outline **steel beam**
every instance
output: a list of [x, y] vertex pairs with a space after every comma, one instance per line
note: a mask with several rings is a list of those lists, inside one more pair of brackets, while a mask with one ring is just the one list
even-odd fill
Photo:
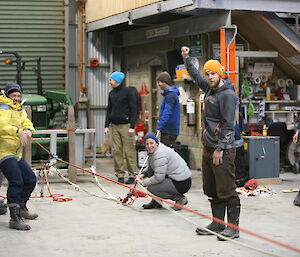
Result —
[[[300, 49], [300, 37], [280, 18], [274, 13], [264, 13], [263, 16], [267, 18], [269, 22], [271, 22], [288, 40], [293, 43], [295, 48], [298, 49]], [[300, 2], [300, 0], [299, 0], [299, 4]], [[299, 11], [300, 13], [300, 8]]]
[[159, 40], [161, 40], [173, 38], [192, 35], [214, 31], [218, 30], [223, 27], [231, 27], [231, 18], [230, 11], [217, 11], [215, 12], [199, 16], [196, 16], [167, 23], [161, 24], [158, 26], [153, 26], [146, 28], [136, 29], [131, 31], [127, 31], [122, 33], [123, 37], [123, 41], [122, 46], [127, 46], [153, 42]]
[[257, 11], [276, 12], [287, 13], [285, 12], [292, 13], [300, 13], [300, 0], [196, 0], [196, 7], [200, 9], [211, 9], [234, 10], [238, 10]]
[[300, 13], [300, 0], [172, 0], [170, 1], [163, 1], [127, 11], [96, 21], [87, 24], [87, 32], [101, 29], [115, 25], [124, 23], [133, 24], [135, 20], [158, 14], [165, 12], [176, 10], [180, 13], [184, 14], [185, 10], [187, 12], [199, 9], [224, 10], [239, 10], [272, 12], [289, 13]]
[[274, 51], [236, 51], [236, 56], [241, 57], [258, 58], [277, 58], [278, 56], [278, 52]]

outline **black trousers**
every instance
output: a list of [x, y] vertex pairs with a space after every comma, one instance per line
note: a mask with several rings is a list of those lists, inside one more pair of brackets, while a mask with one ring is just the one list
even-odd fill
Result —
[[161, 133], [161, 142], [167, 146], [173, 148], [174, 148], [177, 137], [176, 135], [168, 134], [164, 133]]

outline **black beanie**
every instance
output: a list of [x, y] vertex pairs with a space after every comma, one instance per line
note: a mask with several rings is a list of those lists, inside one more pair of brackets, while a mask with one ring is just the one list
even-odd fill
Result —
[[12, 82], [10, 82], [6, 84], [5, 90], [5, 94], [8, 98], [9, 94], [16, 92], [17, 92], [21, 93], [22, 91], [20, 85], [17, 84]]
[[156, 80], [167, 84], [171, 86], [171, 77], [169, 73], [167, 72], [162, 72], [157, 76]]

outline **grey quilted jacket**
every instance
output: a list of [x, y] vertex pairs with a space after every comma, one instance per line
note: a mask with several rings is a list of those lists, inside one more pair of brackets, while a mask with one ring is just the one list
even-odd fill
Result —
[[143, 179], [144, 186], [148, 186], [161, 183], [167, 176], [172, 179], [176, 181], [183, 181], [191, 177], [191, 172], [184, 159], [176, 152], [171, 148], [166, 146], [160, 142], [155, 152], [149, 154], [149, 164], [146, 173], [148, 177]]

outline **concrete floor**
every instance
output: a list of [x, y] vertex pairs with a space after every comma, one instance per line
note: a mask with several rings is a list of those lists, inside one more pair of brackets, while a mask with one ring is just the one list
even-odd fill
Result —
[[[151, 200], [147, 198], [138, 198], [131, 207], [124, 206], [115, 202], [92, 196], [65, 183], [51, 183], [51, 189], [53, 193], [62, 194], [66, 197], [72, 197], [73, 201], [65, 202], [56, 202], [49, 198], [32, 198], [28, 205], [31, 211], [36, 212], [40, 215], [38, 219], [28, 222], [33, 229], [26, 232], [8, 229], [9, 214], [0, 216], [0, 257], [92, 257], [96, 256], [111, 257], [174, 257], [241, 256], [245, 257], [262, 256], [271, 256], [230, 242], [218, 242], [215, 236], [196, 236], [195, 231], [196, 225], [205, 226], [210, 222], [206, 219], [185, 211], [179, 211], [183, 218], [166, 209], [152, 210], [143, 210], [141, 205]], [[293, 205], [293, 199], [297, 193], [282, 193], [281, 189], [300, 188], [300, 174], [286, 173], [279, 176], [283, 179], [281, 184], [267, 186], [273, 190], [274, 194], [269, 197], [258, 196], [254, 197], [241, 196], [242, 209], [241, 214], [240, 226], [247, 229], [293, 246], [299, 247], [299, 240], [300, 208]], [[206, 214], [210, 215], [209, 203], [203, 193], [200, 172], [193, 171], [193, 186], [187, 194], [189, 201], [188, 207]], [[268, 251], [278, 256], [300, 256], [299, 252], [295, 252], [262, 240], [241, 231], [240, 238], [235, 241]], [[97, 163], [97, 171], [103, 175], [113, 179], [113, 164], [111, 158], [98, 158]], [[128, 189], [100, 178], [101, 183], [106, 190], [116, 197], [125, 197]], [[80, 177], [79, 185], [84, 188], [100, 195], [105, 196], [93, 181], [91, 175]], [[34, 192], [32, 196], [40, 196], [40, 184]], [[0, 195], [5, 195], [6, 185], [0, 189]]]

